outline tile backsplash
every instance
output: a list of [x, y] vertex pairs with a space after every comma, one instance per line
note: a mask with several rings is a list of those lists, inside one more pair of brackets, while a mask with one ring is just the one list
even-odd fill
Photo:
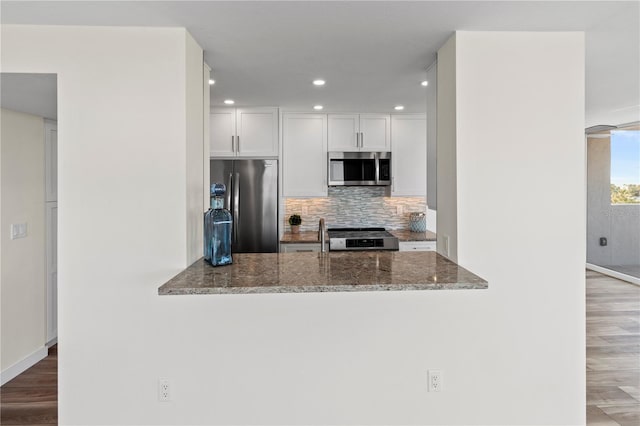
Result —
[[389, 229], [409, 229], [409, 213], [414, 212], [426, 212], [426, 199], [422, 197], [388, 197], [389, 188], [383, 187], [357, 187], [328, 187], [328, 197], [314, 198], [285, 198], [284, 230], [289, 232], [288, 217], [292, 214], [299, 214], [302, 218], [301, 231], [317, 231], [319, 219], [324, 217], [327, 227], [383, 227]]

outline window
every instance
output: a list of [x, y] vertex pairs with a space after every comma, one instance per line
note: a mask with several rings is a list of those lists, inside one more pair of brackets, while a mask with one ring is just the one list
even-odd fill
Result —
[[611, 179], [610, 183], [611, 187], [611, 204], [640, 204], [640, 130], [616, 130], [611, 132]]

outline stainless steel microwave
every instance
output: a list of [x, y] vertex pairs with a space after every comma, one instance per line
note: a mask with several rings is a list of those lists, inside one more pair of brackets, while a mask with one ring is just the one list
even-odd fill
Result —
[[387, 186], [391, 185], [391, 152], [328, 152], [328, 186]]

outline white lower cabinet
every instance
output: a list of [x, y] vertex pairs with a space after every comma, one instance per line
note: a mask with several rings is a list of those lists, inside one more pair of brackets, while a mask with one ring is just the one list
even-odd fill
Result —
[[286, 243], [280, 245], [280, 251], [284, 253], [301, 252], [320, 252], [320, 243]]
[[407, 242], [399, 242], [399, 251], [436, 251], [436, 241], [409, 241]]

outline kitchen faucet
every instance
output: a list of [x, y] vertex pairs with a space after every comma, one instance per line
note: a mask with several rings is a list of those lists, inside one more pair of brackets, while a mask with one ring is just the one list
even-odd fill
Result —
[[320, 250], [322, 253], [326, 252], [325, 245], [325, 231], [326, 233], [325, 225], [325, 221], [322, 217], [319, 221], [319, 225], [318, 238], [320, 241]]

